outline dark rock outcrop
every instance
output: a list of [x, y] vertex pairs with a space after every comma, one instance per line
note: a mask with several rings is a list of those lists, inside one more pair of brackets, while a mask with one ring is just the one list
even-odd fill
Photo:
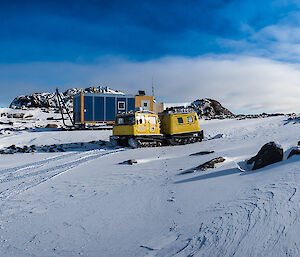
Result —
[[204, 171], [210, 168], [215, 168], [215, 166], [217, 163], [221, 163], [225, 161], [226, 159], [222, 157], [216, 157], [218, 158], [214, 158], [209, 161], [206, 162], [202, 164], [197, 166], [197, 167], [186, 170], [180, 173], [180, 175], [189, 174], [189, 173], [193, 173], [200, 170], [203, 171]]
[[44, 127], [47, 128], [58, 128], [58, 125], [56, 124], [48, 124]]
[[[24, 107], [43, 108], [56, 108], [57, 106], [57, 98], [55, 93], [35, 93], [29, 95], [23, 96], [19, 96], [14, 99], [10, 105], [10, 108], [20, 108]], [[123, 94], [123, 93], [117, 90], [113, 90], [108, 87], [103, 87], [99, 86], [101, 87], [90, 87], [83, 89], [77, 89], [75, 88], [69, 89], [62, 93], [60, 93], [62, 98], [65, 102], [68, 107], [72, 108], [73, 104], [73, 96], [78, 93], [82, 92], [87, 93], [100, 93], [119, 94]]]
[[25, 114], [23, 113], [12, 113], [14, 114], [9, 114], [8, 113], [7, 118], [13, 118], [22, 119], [23, 118]]
[[256, 155], [248, 160], [247, 163], [249, 165], [253, 163], [254, 163], [252, 170], [254, 170], [259, 169], [274, 163], [279, 162], [283, 160], [283, 149], [276, 145], [275, 142], [270, 142], [266, 144], [265, 144]]
[[212, 150], [210, 151], [202, 151], [191, 154], [189, 155], [192, 156], [196, 156], [201, 155], [199, 156], [204, 155], [215, 153], [214, 152], [213, 150]]
[[222, 157], [216, 157], [218, 158], [213, 158], [213, 159], [202, 164], [196, 167], [197, 170], [201, 170], [203, 171], [208, 169], [209, 168], [215, 168], [215, 164], [220, 163], [225, 161], [226, 159]]
[[123, 162], [119, 163], [120, 164], [131, 164], [129, 165], [137, 164], [137, 161], [134, 159], [131, 159], [127, 160]]
[[226, 108], [221, 105], [218, 101], [212, 99], [206, 98], [204, 99], [199, 99], [191, 103], [191, 106], [194, 108], [197, 113], [199, 117], [212, 118], [233, 118], [236, 116]]
[[288, 159], [294, 155], [300, 155], [300, 149], [298, 148], [294, 148], [296, 149], [292, 149], [287, 158]]

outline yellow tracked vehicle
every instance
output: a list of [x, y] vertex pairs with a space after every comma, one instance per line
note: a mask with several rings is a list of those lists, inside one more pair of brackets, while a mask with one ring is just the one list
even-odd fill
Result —
[[113, 136], [110, 137], [111, 142], [118, 145], [123, 146], [130, 146], [134, 148], [145, 146], [161, 146], [163, 143], [163, 136], [160, 132], [160, 124], [159, 120], [158, 115], [152, 112], [148, 111], [137, 111], [133, 113], [129, 113], [117, 114], [115, 118], [115, 124], [113, 128]]
[[170, 108], [159, 114], [159, 116], [161, 123], [161, 132], [164, 136], [165, 141], [170, 145], [185, 144], [191, 143], [198, 142], [202, 141], [203, 137], [203, 132], [200, 128], [199, 120], [197, 115], [193, 109], [189, 108]]
[[113, 136], [110, 137], [111, 143], [122, 146], [130, 146], [134, 148], [141, 147], [153, 146], [170, 145], [185, 144], [202, 141], [203, 137], [203, 132], [200, 128], [199, 121], [196, 113], [192, 109], [182, 108], [171, 108], [166, 110], [158, 115], [152, 112], [146, 111], [139, 111], [128, 113], [117, 114], [115, 118], [115, 124], [113, 128]]

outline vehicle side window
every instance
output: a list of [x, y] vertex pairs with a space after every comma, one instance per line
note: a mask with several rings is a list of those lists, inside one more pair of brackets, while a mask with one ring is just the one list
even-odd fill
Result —
[[178, 119], [177, 117], [178, 124], [183, 124], [183, 120], [180, 116]]
[[138, 125], [143, 124], [145, 124], [145, 120], [144, 116], [138, 116], [136, 117], [137, 123]]
[[124, 118], [118, 118], [117, 124], [124, 124]]
[[135, 117], [134, 116], [130, 116], [128, 119], [128, 123], [130, 124], [134, 124], [135, 120]]
[[156, 124], [156, 117], [152, 116], [149, 116], [148, 119], [150, 124]]
[[192, 116], [188, 116], [187, 119], [188, 123], [193, 123], [193, 117]]

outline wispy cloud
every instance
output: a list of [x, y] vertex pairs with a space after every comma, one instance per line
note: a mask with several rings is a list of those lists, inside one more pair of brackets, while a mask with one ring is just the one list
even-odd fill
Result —
[[299, 62], [300, 54], [300, 31], [299, 26], [300, 24], [299, 11], [293, 11], [287, 13], [273, 23], [267, 24], [264, 26], [256, 29], [249, 24], [242, 24], [241, 30], [248, 34], [240, 39], [224, 38], [218, 38], [217, 42], [225, 48], [232, 53], [244, 55], [245, 54], [258, 57], [264, 57], [270, 59], [288, 62]]

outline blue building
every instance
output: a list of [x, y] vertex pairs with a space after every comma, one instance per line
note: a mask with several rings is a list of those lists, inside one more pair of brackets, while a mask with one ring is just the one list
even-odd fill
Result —
[[115, 115], [120, 112], [134, 111], [135, 107], [135, 96], [131, 95], [112, 94], [94, 93], [80, 93], [75, 95], [74, 94], [73, 102], [74, 120], [75, 124], [94, 123], [108, 122], [106, 123], [114, 122]]

